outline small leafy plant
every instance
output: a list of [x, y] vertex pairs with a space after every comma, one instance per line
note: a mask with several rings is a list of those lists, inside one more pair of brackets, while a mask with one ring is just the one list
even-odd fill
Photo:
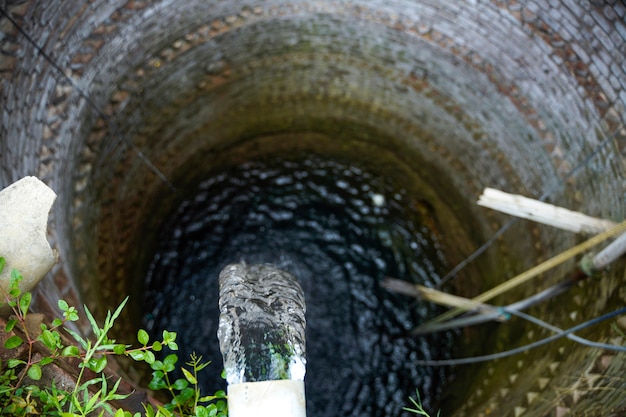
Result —
[[[126, 356], [149, 365], [153, 372], [149, 388], [153, 390], [167, 390], [172, 397], [168, 404], [144, 404], [144, 414], [148, 417], [227, 417], [224, 391], [217, 391], [214, 395], [202, 396], [198, 387], [198, 373], [208, 365], [200, 356], [193, 354], [185, 367], [180, 367], [184, 378], [173, 379], [172, 373], [176, 368], [178, 357], [175, 353], [168, 354], [162, 361], [157, 359], [155, 352], [160, 352], [165, 348], [173, 352], [178, 350], [175, 332], [163, 331], [163, 339], [150, 342], [148, 332], [140, 329], [137, 335], [139, 347], [118, 343], [109, 337], [109, 333], [127, 302], [127, 297], [112, 314], [109, 310], [102, 326], [98, 325], [88, 308], [84, 309], [95, 339], [86, 338], [67, 327], [67, 323], [79, 320], [79, 312], [62, 299], [57, 302], [63, 317], [54, 319], [50, 325], [36, 319], [36, 315], [28, 314], [32, 298], [31, 292], [22, 292], [18, 286], [23, 277], [14, 269], [11, 274], [8, 290], [2, 294], [13, 314], [6, 323], [3, 347], [6, 351], [15, 353], [0, 362], [0, 414], [19, 416], [35, 415], [67, 417], [84, 417], [89, 416], [140, 417], [141, 413], [133, 414], [113, 405], [131, 395], [119, 393], [121, 378], [112, 383], [104, 371], [111, 356]], [[73, 387], [66, 388], [57, 386], [53, 377], [49, 383], [44, 383], [45, 368], [53, 363], [73, 360], [78, 362], [78, 368]], [[4, 269], [5, 259], [0, 256], [0, 273]]]
[[[416, 398], [409, 397], [409, 399], [415, 408], [403, 407], [403, 410], [408, 411], [414, 414], [419, 415], [426, 417], [430, 417], [430, 416], [423, 408], [420, 395], [418, 390], [416, 390]], [[441, 413], [437, 412], [437, 417], [439, 417]]]

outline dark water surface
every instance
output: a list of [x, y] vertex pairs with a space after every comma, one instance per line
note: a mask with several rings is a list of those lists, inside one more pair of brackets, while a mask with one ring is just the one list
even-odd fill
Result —
[[416, 339], [403, 337], [405, 332], [438, 312], [429, 304], [417, 303], [412, 299], [385, 291], [378, 284], [387, 275], [427, 285], [435, 283], [443, 269], [444, 260], [428, 224], [433, 223], [418, 196], [411, 196], [388, 178], [375, 175], [353, 165], [309, 155], [298, 159], [275, 159], [250, 162], [213, 175], [201, 183], [193, 195], [183, 202], [162, 228], [159, 248], [153, 258], [146, 281], [146, 326], [156, 337], [165, 329], [177, 332], [182, 357], [193, 351], [214, 362], [204, 372], [205, 394], [226, 386], [220, 376], [222, 365], [217, 336], [218, 320], [218, 273], [227, 265], [234, 262], [271, 263], [295, 275], [304, 290], [307, 307], [307, 359], [306, 388], [308, 416], [393, 416], [410, 415], [402, 410], [418, 387], [427, 407], [433, 405], [445, 379], [445, 369], [415, 367], [411, 360], [447, 357], [453, 339], [448, 335]]

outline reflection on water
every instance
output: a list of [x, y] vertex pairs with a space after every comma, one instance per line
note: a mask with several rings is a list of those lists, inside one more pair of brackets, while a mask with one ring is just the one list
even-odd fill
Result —
[[182, 203], [162, 229], [160, 246], [154, 256], [146, 281], [146, 327], [157, 336], [164, 329], [177, 331], [183, 355], [193, 351], [214, 362], [208, 369], [211, 374], [202, 381], [209, 393], [226, 384], [219, 376], [222, 366], [217, 336], [218, 322], [218, 274], [226, 265], [242, 261], [252, 264], [270, 263], [296, 276], [304, 291], [307, 307], [306, 351], [307, 355], [306, 388], [308, 416], [401, 416], [402, 408], [418, 387], [427, 408], [441, 390], [447, 370], [417, 367], [411, 360], [447, 357], [452, 343], [450, 335], [416, 339], [403, 337], [406, 331], [436, 313], [433, 307], [383, 290], [378, 283], [387, 275], [427, 285], [435, 283], [443, 269], [443, 257], [426, 224], [432, 224], [432, 218], [426, 218], [418, 196], [411, 196], [393, 183], [391, 178], [377, 176], [355, 165], [309, 155], [298, 159], [276, 159], [250, 162], [213, 175], [201, 183], [195, 193]]

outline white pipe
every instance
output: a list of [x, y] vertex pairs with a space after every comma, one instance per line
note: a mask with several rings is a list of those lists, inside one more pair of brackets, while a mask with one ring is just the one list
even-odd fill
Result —
[[229, 417], [306, 417], [304, 381], [300, 380], [272, 380], [268, 381], [248, 382], [228, 385], [228, 409]]
[[626, 252], [626, 232], [620, 236], [614, 241], [606, 247], [593, 258], [593, 266], [596, 271], [601, 270], [605, 268]]

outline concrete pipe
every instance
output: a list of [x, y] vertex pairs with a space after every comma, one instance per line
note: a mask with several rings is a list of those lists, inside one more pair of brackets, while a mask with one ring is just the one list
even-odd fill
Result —
[[[485, 186], [544, 200], [614, 222], [624, 220], [624, 147], [626, 143], [626, 10], [620, 1], [523, 1], [347, 0], [343, 1], [167, 0], [6, 0], [0, 2], [0, 189], [29, 174], [40, 178], [58, 194], [49, 227], [49, 236], [61, 260], [39, 287], [39, 305], [60, 297], [86, 303], [99, 313], [114, 306], [127, 294], [140, 294], [162, 221], [196, 183], [210, 172], [259, 157], [312, 152], [330, 158], [352, 159], [393, 180], [433, 210], [440, 231], [442, 251], [450, 268], [462, 262], [510, 220], [474, 204]], [[622, 415], [625, 409], [623, 374], [626, 366], [623, 355], [561, 340], [539, 349], [494, 362], [456, 368], [441, 392], [442, 416]], [[576, 244], [582, 237], [519, 220], [494, 240], [486, 252], [459, 272], [447, 289], [463, 296], [472, 296]], [[533, 314], [563, 329], [616, 308], [625, 302], [623, 262], [619, 261], [598, 280], [582, 282], [557, 300], [534, 308]], [[459, 333], [452, 356], [458, 357], [498, 351], [532, 342], [551, 333], [521, 321], [480, 331], [469, 329]], [[573, 261], [493, 302], [505, 304], [532, 294], [557, 280], [576, 266]], [[622, 344], [623, 319], [580, 332], [591, 339]], [[142, 306], [130, 308], [124, 325], [136, 329]]]

